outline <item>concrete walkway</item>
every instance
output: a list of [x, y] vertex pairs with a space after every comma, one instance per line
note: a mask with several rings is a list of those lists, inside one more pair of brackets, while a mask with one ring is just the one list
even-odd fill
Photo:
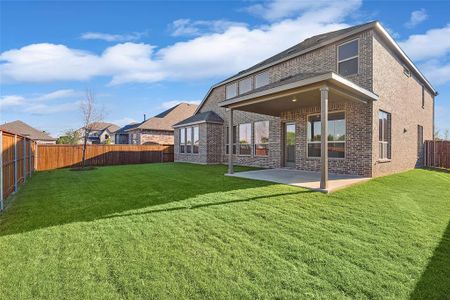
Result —
[[324, 190], [320, 189], [320, 173], [308, 171], [288, 169], [265, 169], [262, 170], [239, 172], [232, 174], [225, 174], [228, 176], [259, 180], [267, 181], [296, 186], [328, 193], [347, 187], [351, 185], [367, 181], [371, 178], [369, 178], [350, 175], [329, 174], [328, 189]]

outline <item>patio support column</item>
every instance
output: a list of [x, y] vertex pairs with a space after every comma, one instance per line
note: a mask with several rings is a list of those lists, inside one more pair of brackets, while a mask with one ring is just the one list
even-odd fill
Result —
[[229, 132], [228, 149], [229, 154], [228, 161], [228, 174], [232, 174], [234, 173], [233, 160], [233, 109], [231, 108], [229, 108], [229, 119], [228, 124], [229, 124], [228, 128]]
[[321, 94], [321, 174], [320, 189], [327, 189], [328, 185], [328, 145], [327, 141], [328, 135], [328, 95], [329, 89], [326, 85], [320, 88]]

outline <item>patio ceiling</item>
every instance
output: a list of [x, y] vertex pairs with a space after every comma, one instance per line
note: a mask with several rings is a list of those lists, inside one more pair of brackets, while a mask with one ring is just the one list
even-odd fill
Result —
[[274, 116], [279, 116], [283, 112], [295, 110], [300, 107], [313, 106], [320, 106], [320, 88], [327, 85], [329, 89], [329, 104], [342, 103], [346, 101], [355, 101], [367, 103], [369, 101], [376, 101], [379, 97], [368, 90], [364, 89], [342, 77], [332, 72], [331, 72], [299, 80], [286, 80], [286, 84], [278, 84], [241, 96], [221, 102], [220, 106], [239, 110], [264, 114]]

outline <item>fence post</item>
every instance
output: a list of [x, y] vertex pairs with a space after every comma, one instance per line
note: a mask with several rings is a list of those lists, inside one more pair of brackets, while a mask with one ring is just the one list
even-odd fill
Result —
[[1, 212], [4, 208], [3, 197], [3, 133], [0, 129], [0, 210]]
[[17, 167], [17, 135], [14, 135], [14, 192], [17, 192], [18, 188], [17, 175], [18, 172]]
[[33, 175], [32, 174], [32, 140], [30, 140], [32, 139], [28, 140], [29, 148], [29, 154], [28, 152], [29, 158], [29, 176]]

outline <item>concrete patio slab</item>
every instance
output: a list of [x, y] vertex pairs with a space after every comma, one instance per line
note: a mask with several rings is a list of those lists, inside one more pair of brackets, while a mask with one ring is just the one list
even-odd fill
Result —
[[288, 169], [266, 169], [262, 170], [239, 172], [232, 174], [226, 174], [224, 175], [235, 177], [266, 181], [290, 185], [328, 193], [347, 187], [351, 185], [367, 181], [371, 178], [349, 175], [333, 174], [329, 174], [328, 188], [326, 190], [320, 189], [320, 172], [316, 172]]

